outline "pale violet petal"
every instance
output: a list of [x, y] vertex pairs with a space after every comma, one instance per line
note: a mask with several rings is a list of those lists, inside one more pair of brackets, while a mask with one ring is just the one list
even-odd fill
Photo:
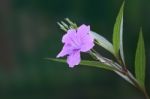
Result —
[[69, 30], [68, 30], [67, 34], [64, 35], [62, 39], [62, 42], [66, 44], [70, 44], [74, 47], [78, 47], [80, 45], [80, 41], [78, 39], [77, 34], [75, 29], [71, 29]]
[[80, 51], [82, 52], [86, 52], [91, 50], [94, 46], [94, 43], [91, 43], [83, 45]]
[[82, 38], [90, 32], [90, 26], [87, 26], [83, 24], [84, 25], [82, 25], [77, 29], [77, 33], [78, 37]]
[[80, 52], [81, 51], [76, 51], [74, 52], [67, 57], [67, 63], [70, 65], [68, 66], [72, 68], [76, 65], [79, 65], [80, 61], [81, 61]]
[[66, 56], [67, 55], [71, 53], [72, 53], [73, 48], [72, 47], [71, 45], [67, 44], [65, 44], [60, 52], [57, 56], [57, 58]]
[[72, 36], [75, 36], [76, 34], [76, 30], [75, 29], [72, 29], [68, 30], [66, 34], [63, 36], [62, 41], [63, 43], [72, 42]]
[[86, 52], [93, 48], [94, 46], [94, 41], [93, 37], [89, 36], [91, 35], [86, 35], [82, 40], [82, 45], [80, 51], [85, 52]]

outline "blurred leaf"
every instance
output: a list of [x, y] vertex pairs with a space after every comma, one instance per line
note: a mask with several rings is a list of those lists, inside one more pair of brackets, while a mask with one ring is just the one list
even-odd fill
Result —
[[123, 32], [123, 15], [124, 5], [124, 1], [121, 7], [118, 15], [116, 19], [115, 26], [114, 24], [113, 37], [113, 45], [115, 53], [115, 57], [116, 55], [118, 58], [119, 54], [119, 48], [120, 50], [120, 54], [123, 61], [124, 62], [123, 47], [123, 38], [122, 40]]
[[[97, 61], [96, 61], [82, 60], [80, 63], [80, 65], [84, 65], [92, 67], [96, 67], [108, 70], [113, 71], [124, 79], [130, 83], [134, 85], [132, 81], [125, 75], [120, 72], [115, 68], [112, 66], [112, 67], [108, 65], [101, 63]], [[59, 59], [49, 58], [45, 58], [48, 60], [59, 62], [66, 63], [66, 60], [64, 59]]]
[[[84, 65], [92, 67], [96, 67], [104, 69], [114, 71], [112, 70], [116, 70], [116, 69], [108, 65], [106, 65], [102, 63], [101, 63], [98, 61], [92, 61], [86, 60], [82, 60], [80, 63], [80, 65]], [[46, 58], [49, 60], [55, 61], [59, 62], [66, 63], [66, 60], [64, 59], [58, 59], [50, 58]]]
[[102, 36], [92, 31], [91, 30], [90, 34], [96, 41], [98, 45], [99, 45], [107, 50], [113, 54], [114, 54], [114, 52], [113, 45], [106, 39]]
[[145, 49], [143, 36], [142, 32], [142, 28], [140, 31], [139, 38], [136, 51], [135, 60], [135, 70], [136, 78], [144, 87], [145, 79], [145, 66], [146, 64], [145, 59], [146, 61], [145, 56]]

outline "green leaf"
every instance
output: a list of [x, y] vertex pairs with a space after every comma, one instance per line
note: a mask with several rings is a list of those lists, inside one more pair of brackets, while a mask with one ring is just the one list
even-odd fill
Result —
[[[96, 67], [101, 68], [107, 70], [113, 71], [124, 79], [130, 83], [134, 85], [132, 81], [125, 75], [119, 72], [117, 69], [112, 66], [113, 67], [110, 66], [97, 61], [96, 61], [82, 60], [80, 63], [80, 65], [84, 65], [92, 67]], [[66, 60], [65, 59], [61, 59], [49, 58], [45, 58], [48, 60], [59, 62], [66, 63]]]
[[[121, 7], [118, 15], [116, 19], [115, 26], [114, 24], [113, 37], [113, 45], [115, 53], [115, 57], [116, 55], [118, 58], [119, 54], [120, 54], [121, 57], [123, 62], [124, 62], [123, 46], [123, 15], [124, 5], [124, 1]], [[120, 53], [119, 52], [120, 49]]]
[[105, 38], [97, 33], [96, 33], [92, 31], [91, 30], [90, 34], [96, 41], [97, 44], [102, 47], [109, 51], [110, 53], [114, 54], [114, 51], [112, 43], [111, 43]]
[[145, 80], [145, 66], [146, 64], [145, 60], [146, 62], [145, 52], [144, 39], [143, 40], [142, 28], [140, 31], [139, 38], [136, 51], [135, 60], [135, 72], [136, 78], [140, 83], [143, 87], [144, 86]]
[[[108, 65], [105, 65], [105, 64], [98, 62], [100, 61], [92, 61], [86, 60], [82, 60], [80, 63], [80, 65], [84, 65], [92, 67], [96, 67], [104, 69], [113, 71], [114, 70], [116, 69]], [[59, 62], [66, 63], [66, 60], [64, 59], [59, 59], [51, 58], [47, 58], [45, 59]]]

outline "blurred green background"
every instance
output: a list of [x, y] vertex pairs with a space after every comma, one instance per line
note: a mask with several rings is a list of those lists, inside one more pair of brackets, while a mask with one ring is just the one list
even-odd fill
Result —
[[[79, 25], [84, 24], [90, 25], [92, 30], [106, 37], [110, 42], [112, 37], [113, 26], [118, 12], [123, 1], [124, 0], [0, 0], [0, 98], [3, 99], [144, 99], [143, 95], [135, 88], [117, 75], [111, 72], [100, 69], [83, 66], [78, 66], [73, 69], [68, 68], [69, 65], [45, 60], [42, 58], [51, 57], [55, 58], [58, 53], [62, 47], [61, 38], [64, 32], [60, 30], [56, 22], [60, 21], [67, 17], [74, 21]], [[129, 66], [128, 68], [133, 72], [134, 66], [134, 60], [136, 45], [138, 37], [138, 33], [141, 26], [143, 27], [145, 42], [146, 49], [147, 61], [146, 84], [149, 95], [150, 93], [150, 61], [149, 63], [150, 55], [150, 47], [149, 43], [150, 31], [150, 0], [126, 0], [125, 8], [124, 25], [124, 45], [126, 61]], [[87, 55], [83, 54], [81, 58], [91, 58]], [[106, 53], [100, 50], [102, 53]]]

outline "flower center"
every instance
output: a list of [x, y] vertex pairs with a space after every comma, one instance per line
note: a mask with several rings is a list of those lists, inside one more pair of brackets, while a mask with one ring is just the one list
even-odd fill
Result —
[[73, 49], [73, 52], [76, 52], [80, 50], [80, 48], [77, 48]]

